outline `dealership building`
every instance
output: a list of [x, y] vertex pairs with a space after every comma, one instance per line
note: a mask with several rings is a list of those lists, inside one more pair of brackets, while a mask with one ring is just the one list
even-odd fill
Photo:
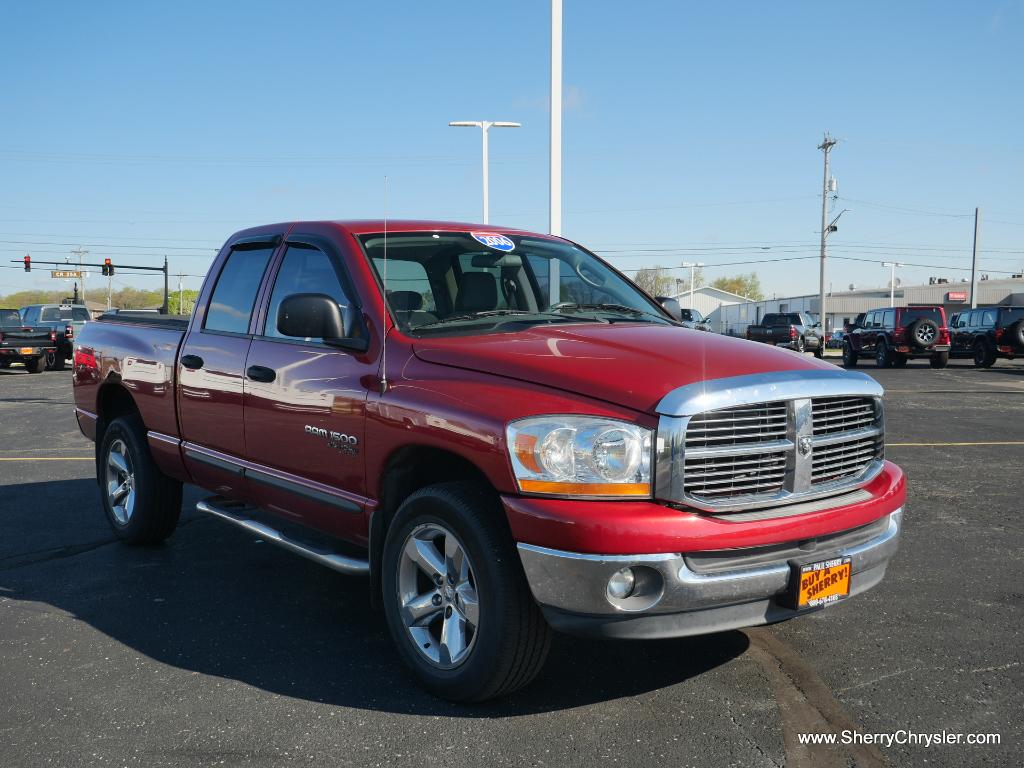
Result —
[[[884, 307], [922, 304], [944, 306], [947, 316], [970, 307], [970, 284], [966, 282], [953, 282], [938, 279], [927, 285], [897, 287], [891, 300], [889, 287], [861, 289], [828, 293], [826, 301], [827, 315], [826, 330], [841, 329], [861, 313]], [[818, 317], [820, 297], [816, 294], [752, 301], [708, 286], [693, 291], [692, 308], [698, 309], [707, 319], [713, 331], [726, 334], [744, 336], [747, 326], [757, 324], [766, 313], [804, 312]], [[1007, 305], [1024, 306], [1024, 278], [980, 280], [977, 285], [977, 306]], [[690, 307], [690, 292], [681, 292], [677, 298], [682, 306]]]

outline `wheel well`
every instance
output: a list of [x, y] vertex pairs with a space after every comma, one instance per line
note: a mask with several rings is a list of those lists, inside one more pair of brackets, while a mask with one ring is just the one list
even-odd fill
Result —
[[138, 415], [139, 411], [130, 393], [123, 387], [117, 384], [107, 384], [100, 391], [97, 398], [97, 414], [96, 443], [98, 447], [102, 441], [104, 431], [111, 421], [125, 415]]
[[483, 472], [472, 462], [447, 450], [425, 446], [406, 446], [396, 451], [389, 459], [380, 479], [379, 505], [370, 519], [369, 544], [371, 590], [371, 604], [379, 608], [381, 599], [380, 576], [380, 565], [384, 542], [388, 528], [402, 502], [419, 489], [438, 483], [456, 481], [470, 483], [494, 491], [493, 486]]

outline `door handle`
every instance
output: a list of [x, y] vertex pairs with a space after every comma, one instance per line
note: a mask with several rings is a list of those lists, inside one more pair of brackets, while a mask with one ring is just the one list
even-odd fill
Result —
[[199, 369], [203, 367], [204, 363], [203, 359], [197, 355], [189, 354], [181, 356], [180, 361], [183, 366], [189, 369]]
[[253, 381], [265, 383], [269, 383], [274, 381], [276, 377], [276, 372], [272, 369], [263, 366], [253, 365], [248, 368], [246, 372], [246, 377]]

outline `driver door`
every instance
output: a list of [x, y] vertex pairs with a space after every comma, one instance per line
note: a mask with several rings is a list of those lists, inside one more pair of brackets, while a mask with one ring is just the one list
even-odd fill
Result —
[[246, 361], [244, 388], [244, 417], [247, 457], [252, 464], [246, 475], [264, 508], [349, 541], [365, 543], [366, 528], [363, 515], [365, 502], [364, 453], [366, 382], [375, 380], [378, 363], [375, 353], [350, 351], [326, 344], [322, 339], [288, 337], [278, 327], [278, 310], [284, 298], [297, 294], [327, 294], [338, 304], [345, 321], [347, 336], [366, 334], [358, 304], [340, 254], [326, 237], [290, 235], [275, 276], [264, 316], [251, 343]]

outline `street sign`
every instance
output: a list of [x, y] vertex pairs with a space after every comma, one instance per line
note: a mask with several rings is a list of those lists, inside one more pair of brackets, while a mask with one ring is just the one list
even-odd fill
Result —
[[82, 272], [77, 270], [71, 271], [51, 271], [51, 277], [61, 279], [82, 279]]

